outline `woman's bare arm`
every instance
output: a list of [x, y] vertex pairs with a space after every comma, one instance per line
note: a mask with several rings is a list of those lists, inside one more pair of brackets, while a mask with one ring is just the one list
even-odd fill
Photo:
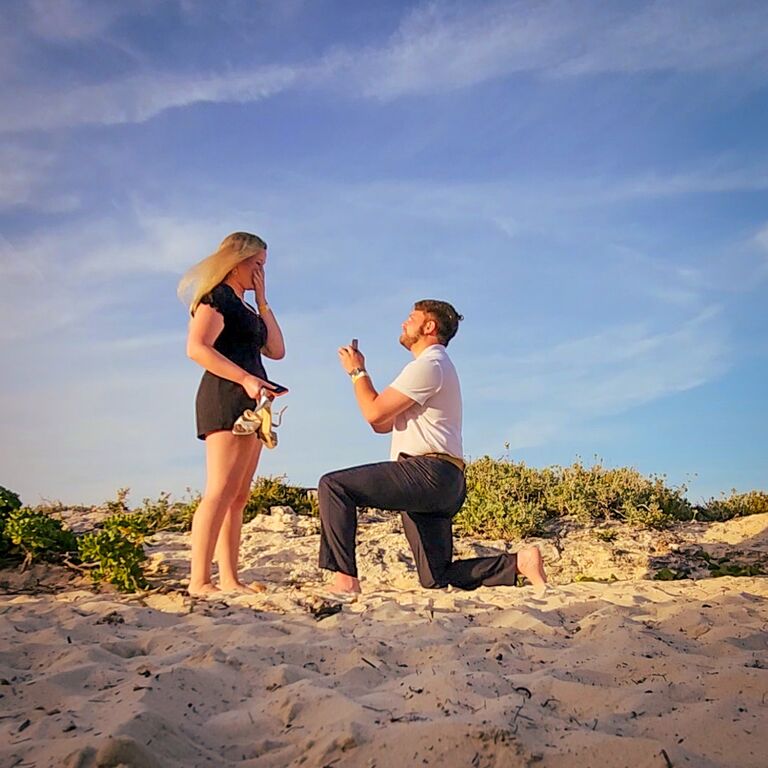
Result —
[[262, 387], [270, 387], [263, 380], [249, 373], [216, 350], [213, 345], [224, 327], [224, 321], [222, 315], [212, 307], [206, 304], [200, 304], [190, 320], [188, 331], [187, 350], [188, 357], [215, 375], [242, 385], [250, 398], [257, 398]]
[[285, 350], [284, 337], [273, 312], [267, 303], [265, 283], [265, 271], [263, 264], [253, 270], [252, 282], [258, 308], [267, 330], [267, 339], [261, 350], [262, 354], [271, 359], [279, 360], [285, 356]]

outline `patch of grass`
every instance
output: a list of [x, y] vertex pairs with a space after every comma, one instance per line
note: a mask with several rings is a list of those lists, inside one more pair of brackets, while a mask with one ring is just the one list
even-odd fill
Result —
[[585, 574], [578, 574], [574, 576], [573, 582], [578, 582], [605, 583], [612, 583], [618, 580], [616, 576], [613, 574], [606, 578], [601, 578], [595, 577]]
[[730, 556], [723, 556], [716, 559], [704, 550], [699, 550], [693, 554], [694, 556], [704, 561], [711, 577], [735, 576], [733, 577], [766, 575], [765, 567], [759, 563], [742, 563], [734, 562]]
[[668, 581], [679, 580], [687, 578], [687, 574], [683, 571], [677, 571], [668, 567], [664, 567], [655, 573], [652, 578], [653, 580], [664, 581]]

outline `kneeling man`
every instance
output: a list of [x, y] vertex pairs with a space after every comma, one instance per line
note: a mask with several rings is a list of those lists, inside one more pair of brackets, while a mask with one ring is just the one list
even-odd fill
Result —
[[518, 572], [539, 588], [547, 582], [539, 549], [533, 546], [516, 553], [452, 561], [452, 518], [460, 511], [466, 494], [461, 430], [462, 406], [459, 378], [446, 350], [462, 318], [449, 303], [435, 300], [418, 301], [402, 326], [400, 342], [415, 357], [386, 389], [378, 394], [366, 370], [364, 356], [353, 346], [339, 348], [340, 363], [351, 377], [357, 402], [364, 418], [377, 433], [392, 433], [390, 461], [359, 466], [326, 474], [320, 479], [318, 492], [321, 522], [320, 567], [336, 573], [331, 589], [337, 593], [359, 593], [355, 552], [358, 506], [401, 511], [405, 534], [414, 555], [420, 583], [424, 588], [440, 588], [450, 585], [467, 590], [483, 586], [514, 586]]

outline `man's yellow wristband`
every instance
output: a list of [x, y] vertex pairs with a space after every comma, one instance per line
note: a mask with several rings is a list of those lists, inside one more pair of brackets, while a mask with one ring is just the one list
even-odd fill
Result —
[[357, 381], [362, 378], [370, 376], [367, 371], [363, 369], [357, 369], [349, 373], [353, 384], [357, 382]]

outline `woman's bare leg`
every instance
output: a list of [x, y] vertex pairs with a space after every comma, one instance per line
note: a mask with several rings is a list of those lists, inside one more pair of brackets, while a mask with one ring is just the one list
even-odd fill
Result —
[[192, 595], [212, 594], [218, 591], [211, 578], [211, 563], [216, 542], [226, 514], [239, 490], [243, 461], [249, 458], [250, 444], [243, 444], [243, 437], [224, 431], [209, 433], [206, 439], [206, 467], [207, 475], [205, 493], [193, 517], [191, 537], [191, 571], [188, 592]]
[[241, 435], [240, 439], [250, 443], [249, 451], [243, 460], [238, 480], [237, 491], [224, 517], [216, 545], [216, 559], [218, 563], [221, 589], [230, 590], [247, 587], [239, 580], [239, 554], [242, 529], [243, 511], [250, 495], [251, 485], [263, 445], [255, 435], [246, 437]]

